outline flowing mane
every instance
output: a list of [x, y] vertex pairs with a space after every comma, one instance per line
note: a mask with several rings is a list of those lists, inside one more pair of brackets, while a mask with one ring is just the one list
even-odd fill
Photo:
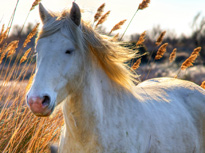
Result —
[[87, 54], [95, 55], [91, 57], [98, 59], [97, 60], [110, 79], [131, 91], [131, 87], [133, 86], [136, 81], [136, 74], [130, 71], [130, 67], [125, 63], [136, 57], [136, 52], [125, 48], [121, 46], [117, 43], [109, 41], [103, 37], [94, 30], [89, 23], [82, 21], [80, 27], [76, 26], [70, 18], [70, 15], [68, 11], [63, 11], [62, 13], [58, 14], [51, 12], [52, 17], [43, 27], [39, 33], [37, 40], [48, 36], [58, 31], [61, 31], [65, 37], [69, 34], [71, 34], [73, 39], [71, 41], [79, 47], [82, 52], [83, 57]]

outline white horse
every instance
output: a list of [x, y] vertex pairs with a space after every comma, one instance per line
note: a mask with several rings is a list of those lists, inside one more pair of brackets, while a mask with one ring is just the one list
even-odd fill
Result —
[[156, 153], [205, 153], [205, 90], [194, 83], [173, 78], [159, 78], [146, 81], [134, 86], [133, 79], [134, 76], [124, 64], [128, 60], [134, 58], [134, 53], [104, 39], [100, 36], [87, 24], [81, 20], [81, 15], [80, 10], [77, 4], [73, 3], [70, 13], [66, 11], [59, 15], [47, 11], [41, 4], [39, 5], [40, 15], [43, 25], [38, 37], [36, 46], [37, 60], [36, 74], [31, 88], [27, 95], [27, 101], [30, 108], [35, 115], [40, 116], [49, 116], [57, 105], [63, 101], [63, 110], [65, 123], [65, 127], [60, 140], [59, 152], [64, 153], [145, 153], [149, 152]]

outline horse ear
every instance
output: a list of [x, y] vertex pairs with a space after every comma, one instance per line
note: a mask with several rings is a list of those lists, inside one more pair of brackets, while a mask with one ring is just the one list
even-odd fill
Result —
[[73, 3], [70, 13], [70, 17], [73, 22], [78, 26], [80, 25], [81, 19], [81, 14], [79, 6], [74, 2]]
[[39, 5], [39, 12], [41, 20], [44, 24], [46, 22], [51, 18], [53, 17], [49, 14], [49, 13], [40, 2]]

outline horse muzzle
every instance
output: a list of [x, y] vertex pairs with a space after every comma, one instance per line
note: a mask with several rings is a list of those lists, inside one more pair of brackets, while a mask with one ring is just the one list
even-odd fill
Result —
[[42, 97], [35, 96], [27, 97], [27, 102], [32, 112], [37, 116], [41, 117], [45, 117], [49, 116], [52, 112], [52, 108], [49, 107], [51, 102], [51, 100], [49, 96], [46, 95]]

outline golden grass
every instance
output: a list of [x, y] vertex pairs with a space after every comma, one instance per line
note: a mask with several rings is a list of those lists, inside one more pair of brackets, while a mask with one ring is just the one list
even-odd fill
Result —
[[[25, 41], [21, 47], [19, 45], [19, 40], [12, 41], [7, 45], [7, 41], [8, 33], [10, 28], [8, 26], [5, 31], [5, 28], [3, 24], [0, 35], [0, 46], [1, 44], [0, 53], [0, 64], [2, 63], [0, 71], [0, 111], [0, 152], [10, 153], [33, 152], [49, 152], [49, 145], [53, 142], [58, 142], [60, 134], [61, 128], [63, 126], [64, 122], [62, 114], [59, 110], [53, 118], [41, 118], [37, 117], [31, 112], [27, 106], [25, 101], [26, 93], [29, 89], [34, 75], [30, 77], [29, 81], [25, 80], [27, 73], [34, 74], [35, 66], [33, 62], [32, 49], [30, 48], [23, 54], [23, 50], [35, 35], [39, 24], [38, 23], [32, 31], [27, 37]], [[40, 2], [36, 0], [33, 4], [32, 9]], [[17, 47], [21, 49], [17, 53], [16, 51]], [[4, 58], [4, 62], [2, 62]]]
[[131, 69], [135, 70], [139, 68], [141, 63], [141, 58], [140, 58], [132, 65]]
[[195, 48], [191, 54], [191, 57], [193, 55], [197, 55], [198, 57], [200, 50], [201, 52], [201, 47], [196, 47], [198, 48]]
[[169, 60], [171, 64], [175, 59], [176, 57], [176, 54], [177, 48], [174, 48], [169, 57]]
[[[19, 61], [14, 63], [11, 67], [7, 67], [7, 71], [3, 77], [3, 73], [0, 74], [3, 78], [0, 83], [0, 134], [0, 152], [16, 153], [23, 152], [48, 152], [49, 144], [53, 141], [58, 141], [61, 127], [63, 124], [62, 112], [58, 112], [54, 118], [39, 118], [33, 115], [25, 103], [26, 87], [27, 81], [24, 81], [27, 71], [33, 71], [30, 73], [34, 73], [35, 65], [31, 64], [31, 60], [32, 56], [27, 57], [28, 60], [22, 65]], [[15, 71], [16, 67], [21, 67], [19, 74]], [[14, 54], [11, 54], [12, 58], [15, 54], [21, 54], [14, 52]], [[11, 76], [15, 77], [11, 81]], [[29, 82], [33, 82], [31, 78]]]
[[[17, 65], [9, 68], [10, 71], [8, 73], [0, 83], [0, 134], [0, 152], [16, 153], [23, 152], [49, 152], [49, 146], [51, 142], [56, 142], [59, 140], [60, 132], [61, 128], [64, 123], [62, 113], [58, 112], [53, 118], [41, 118], [37, 117], [30, 111], [25, 102], [26, 90], [27, 92], [32, 82], [33, 74], [29, 81], [29, 85], [26, 86], [27, 82], [28, 81], [24, 81], [27, 71], [33, 71], [30, 73], [34, 74], [35, 65], [31, 64], [31, 60], [32, 56], [28, 56], [26, 62], [22, 65], [19, 61], [13, 64]], [[21, 69], [19, 75], [15, 74], [17, 73], [14, 68], [19, 67], [20, 64]], [[11, 81], [11, 76], [15, 77]]]
[[24, 49], [31, 40], [31, 38], [32, 38], [36, 35], [39, 25], [39, 23], [38, 23], [29, 34], [23, 44]]
[[196, 47], [198, 48], [195, 48], [189, 58], [184, 61], [181, 66], [181, 70], [185, 70], [189, 67], [193, 66], [193, 64], [198, 56], [201, 49], [201, 47]]
[[141, 45], [144, 43], [146, 34], [146, 31], [144, 31], [140, 36], [138, 42], [137, 41], [136, 46]]
[[105, 22], [106, 21], [108, 16], [109, 16], [110, 12], [111, 11], [108, 11], [103, 15], [102, 16], [98, 21], [95, 27], [96, 28], [101, 24]]
[[[7, 38], [9, 30], [10, 30], [10, 27], [7, 27], [7, 28], [4, 32], [2, 31], [0, 36], [0, 44]], [[3, 30], [4, 30], [4, 26], [2, 26], [2, 30]]]
[[116, 24], [111, 30], [108, 35], [110, 35], [112, 32], [117, 30], [121, 28], [121, 26], [126, 22], [126, 18], [125, 20], [123, 20]]
[[138, 9], [141, 10], [142, 10], [148, 7], [148, 5], [150, 2], [150, 0], [144, 0], [139, 4]]
[[35, 0], [32, 5], [30, 9], [31, 12], [41, 1], [42, 0], [40, 0]]
[[5, 43], [3, 46], [2, 50], [1, 53], [2, 51], [0, 58], [0, 64], [1, 64], [3, 60], [6, 55], [7, 52], [4, 50], [3, 50], [7, 44]]
[[161, 45], [162, 46], [158, 49], [157, 54], [155, 57], [156, 61], [157, 60], [161, 59], [166, 51], [166, 47], [168, 46], [168, 43], [163, 43], [165, 44]]
[[31, 50], [31, 48], [29, 48], [22, 57], [20, 61], [20, 64], [27, 60], [27, 57]]
[[161, 44], [166, 33], [166, 31], [163, 31], [159, 36], [157, 39], [155, 44], [158, 46], [161, 45]]
[[17, 47], [18, 47], [19, 40], [14, 40], [16, 41], [12, 41], [8, 46], [7, 45], [6, 52], [8, 51], [7, 57], [8, 57], [12, 56], [15, 52]]
[[104, 2], [97, 10], [96, 14], [94, 16], [94, 22], [95, 22], [101, 17], [104, 10], [105, 4]]

